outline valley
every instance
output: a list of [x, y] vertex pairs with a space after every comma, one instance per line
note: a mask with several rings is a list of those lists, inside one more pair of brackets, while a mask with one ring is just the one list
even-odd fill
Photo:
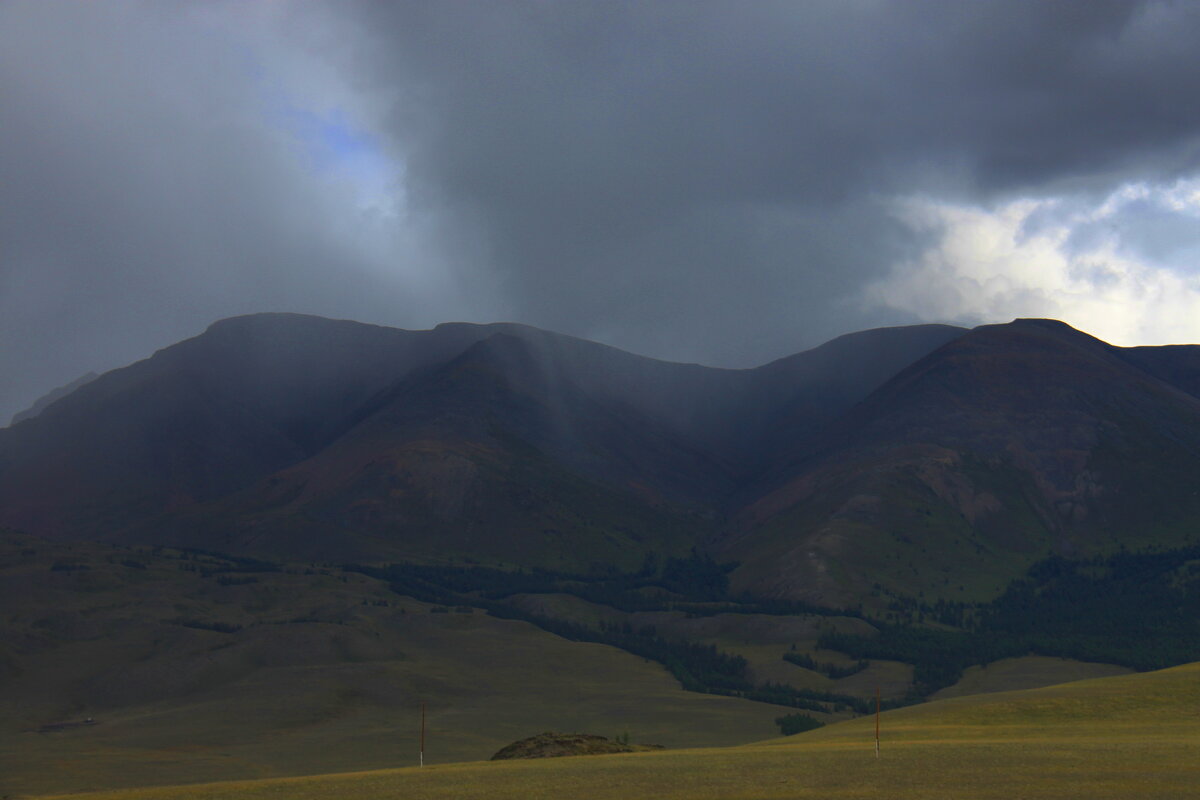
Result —
[[[454, 773], [470, 784], [472, 763], [539, 731], [591, 733], [666, 746], [661, 765], [684, 765], [694, 748], [737, 747], [705, 758], [777, 758], [767, 744], [787, 718], [815, 730], [783, 740], [840, 772], [842, 731], [861, 731], [878, 695], [891, 720], [923, 720], [924, 709], [972, 707], [990, 695], [1096, 678], [1120, 682], [1200, 659], [1200, 436], [1200, 347], [1117, 348], [1049, 319], [969, 329], [931, 325], [860, 332], [751, 370], [726, 370], [663, 362], [525, 326], [453, 324], [416, 332], [282, 313], [223, 319], [203, 334], [42, 401], [0, 435], [0, 700], [8, 711], [0, 727], [1, 794], [15, 796], [391, 769], [414, 761], [421, 704], [430, 714], [425, 780]], [[955, 758], [928, 742], [994, 742], [991, 732], [945, 722], [897, 744], [930, 759]]]
[[417, 759], [420, 703], [429, 704], [428, 764], [484, 759], [509, 742], [546, 729], [595, 730], [612, 737], [625, 731], [669, 748], [739, 744], [773, 735], [778, 708], [741, 699], [685, 692], [661, 666], [605, 645], [570, 642], [521, 621], [498, 619], [471, 608], [448, 608], [398, 595], [381, 582], [334, 567], [237, 562], [196, 553], [87, 544], [56, 544], [8, 535], [0, 544], [0, 704], [0, 795], [21, 796], [51, 792], [390, 767]]
[[541, 796], [700, 798], [891, 798], [933, 800], [969, 797], [993, 800], [1021, 797], [1114, 800], [1136, 796], [1156, 800], [1190, 796], [1200, 781], [1200, 766], [1192, 756], [1200, 740], [1200, 666], [1193, 664], [1159, 672], [1087, 680], [1045, 688], [956, 698], [882, 714], [880, 757], [873, 754], [874, 720], [845, 722], [800, 735], [737, 747], [465, 764], [335, 775], [74, 795], [82, 800], [190, 799], [249, 800], [283, 795], [300, 799], [334, 796], [349, 798], [402, 797], [424, 800], [467, 797], [514, 798]]

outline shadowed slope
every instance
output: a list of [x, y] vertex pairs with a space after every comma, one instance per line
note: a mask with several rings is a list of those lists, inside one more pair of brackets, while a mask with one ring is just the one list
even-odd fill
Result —
[[1179, 542], [1200, 508], [1193, 486], [1200, 477], [1200, 400], [1131, 364], [1119, 350], [1055, 321], [1023, 320], [1007, 325], [985, 326], [947, 344], [895, 376], [803, 450], [770, 471], [760, 498], [745, 509], [725, 547], [727, 555], [747, 562], [734, 581], [789, 595], [835, 602], [854, 602], [876, 583], [906, 595], [924, 594], [963, 600], [989, 597], [1033, 560], [1049, 552], [1093, 552], [1122, 542]]
[[452, 324], [417, 333], [290, 314], [265, 314], [223, 320], [201, 335], [101, 377], [51, 404], [37, 417], [0, 431], [0, 523], [49, 536], [166, 542], [333, 559], [391, 557], [429, 552], [435, 539], [449, 535], [448, 550], [468, 556], [560, 565], [564, 553], [577, 552], [572, 564], [631, 562], [648, 549], [679, 550], [708, 539], [715, 516], [738, 502], [747, 476], [758, 472], [766, 454], [799, 443], [909, 361], [960, 331], [942, 325], [857, 333], [755, 370], [725, 370], [656, 361], [586, 341], [521, 326]]
[[[212, 541], [212, 530], [224, 531], [213, 543], [221, 549], [348, 559], [379, 559], [471, 557], [521, 564], [585, 569], [592, 563], [635, 568], [649, 550], [684, 551], [705, 531], [706, 522], [678, 502], [722, 477], [720, 467], [636, 411], [596, 393], [588, 393], [521, 338], [499, 334], [473, 345], [457, 358], [403, 380], [373, 400], [365, 418], [321, 452], [224, 501], [170, 518], [169, 525], [182, 542]], [[158, 536], [151, 528], [141, 538]]]
[[1178, 543], [1200, 508], [1195, 489], [1200, 439], [1196, 348], [1116, 349], [1054, 321], [1030, 320], [973, 330], [925, 326], [861, 332], [753, 370], [721, 370], [644, 358], [594, 343], [516, 325], [452, 325], [412, 332], [292, 315], [257, 315], [222, 321], [200, 336], [95, 380], [0, 434], [0, 521], [42, 535], [161, 542], [333, 560], [455, 556], [577, 570], [608, 563], [629, 567], [651, 550], [678, 552], [715, 543], [718, 554], [743, 562], [733, 587], [834, 604], [855, 604], [873, 592], [963, 600], [987, 599], [1046, 552], [1091, 552], [1117, 543]]
[[37, 416], [47, 407], [59, 399], [68, 395], [95, 379], [98, 375], [93, 372], [89, 372], [66, 384], [56, 388], [38, 399], [28, 408], [13, 415], [10, 425]]
[[[104, 375], [47, 407], [39, 416], [0, 431], [0, 522], [45, 535], [104, 535], [140, 517], [223, 495], [307, 455], [341, 431], [354, 409], [388, 382], [456, 344], [436, 332], [421, 334], [304, 316], [271, 314], [230, 319], [214, 324], [206, 333], [156, 353], [152, 358]], [[429, 338], [434, 347], [416, 345]]]
[[1117, 349], [1118, 354], [1126, 360], [1150, 374], [1194, 396], [1200, 397], [1200, 345], [1168, 345], [1153, 347], [1136, 347]]

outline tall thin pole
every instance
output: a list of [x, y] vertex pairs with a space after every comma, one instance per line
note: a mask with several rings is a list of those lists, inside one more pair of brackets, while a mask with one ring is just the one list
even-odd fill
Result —
[[425, 732], [426, 706], [425, 702], [421, 702], [421, 707], [420, 745], [419, 756], [419, 766], [423, 767], [425, 743]]
[[880, 712], [881, 708], [880, 691], [879, 687], [877, 685], [876, 698], [875, 734], [875, 754], [877, 758], [879, 758], [880, 748]]

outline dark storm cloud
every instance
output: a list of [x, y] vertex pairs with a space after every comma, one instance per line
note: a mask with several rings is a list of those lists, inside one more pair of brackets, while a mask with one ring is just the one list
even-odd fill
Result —
[[39, 3], [0, 6], [0, 207], [0, 424], [39, 393], [91, 369], [107, 369], [148, 355], [152, 350], [197, 333], [217, 317], [277, 308], [396, 321], [412, 306], [400, 282], [384, 283], [373, 273], [363, 252], [348, 245], [335, 227], [342, 222], [336, 188], [311, 176], [295, 152], [299, 144], [266, 123], [270, 102], [253, 55], [196, 17], [203, 7], [137, 3], [77, 4]]
[[725, 360], [778, 354], [856, 325], [879, 321], [854, 310], [855, 289], [887, 267], [899, 239], [879, 201], [893, 194], [929, 191], [973, 199], [997, 191], [1034, 191], [1053, 181], [1099, 186], [1146, 169], [1161, 177], [1193, 165], [1200, 73], [1194, 49], [1200, 7], [1188, 4], [1099, 2], [837, 3], [441, 3], [367, 4], [362, 11], [376, 39], [360, 63], [378, 79], [402, 87], [391, 128], [409, 152], [410, 189], [417, 201], [483, 232], [515, 313], [535, 323], [590, 334], [680, 357]]
[[[890, 210], [895, 197], [923, 194], [964, 203], [1056, 191], [1103, 193], [1127, 179], [1163, 180], [1197, 170], [1200, 5], [1163, 2], [665, 2], [487, 2], [272, 4], [10, 3], [0, 6], [0, 420], [53, 385], [139, 357], [225, 316], [259, 310], [298, 310], [416, 328], [444, 319], [514, 319], [669, 358], [749, 365], [850, 330], [914, 319], [863, 303], [862, 287], [910, 257], [921, 242]], [[347, 143], [378, 142], [381, 153], [356, 154], [373, 192], [389, 185], [386, 158], [403, 162], [395, 214], [360, 211], [356, 193], [326, 179]], [[320, 154], [301, 138], [333, 136]], [[239, 37], [239, 16], [255, 17]]]

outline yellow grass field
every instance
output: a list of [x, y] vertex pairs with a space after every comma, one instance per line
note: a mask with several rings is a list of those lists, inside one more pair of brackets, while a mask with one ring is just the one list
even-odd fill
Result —
[[1037, 689], [949, 699], [883, 714], [881, 757], [874, 757], [874, 720], [865, 717], [797, 736], [743, 746], [516, 762], [481, 762], [309, 777], [131, 790], [70, 796], [78, 800], [229, 800], [345, 798], [349, 800], [449, 800], [453, 798], [608, 800], [636, 798], [685, 798], [692, 800], [749, 798], [893, 798], [897, 800], [1016, 800], [1032, 798], [1112, 799], [1200, 797], [1200, 663], [1157, 672], [1095, 679]]
[[1003, 659], [984, 666], [979, 665], [968, 667], [958, 682], [935, 693], [933, 699], [941, 699], [993, 692], [1035, 688], [1069, 682], [1132, 673], [1131, 669], [1114, 665], [1083, 662], [1069, 659], [1032, 655]]

